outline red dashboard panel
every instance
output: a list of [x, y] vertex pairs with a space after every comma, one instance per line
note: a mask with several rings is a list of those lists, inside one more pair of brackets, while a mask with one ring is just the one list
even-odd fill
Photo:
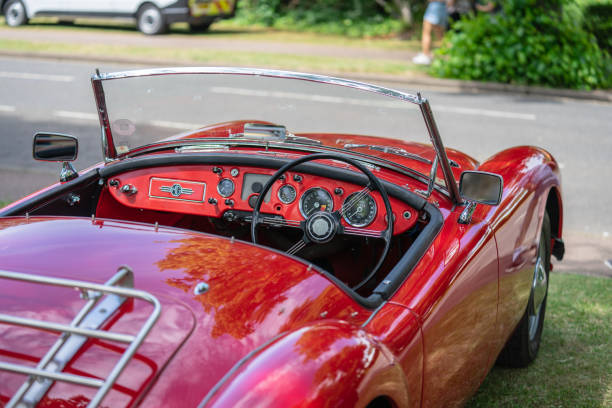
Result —
[[[195, 165], [170, 168], [163, 167], [131, 171], [120, 175], [109, 180], [109, 190], [112, 197], [125, 206], [146, 210], [150, 210], [215, 217], [222, 217], [226, 211], [233, 210], [251, 212], [252, 208], [249, 204], [249, 198], [260, 191], [261, 187], [274, 171], [270, 169], [239, 166], [228, 166]], [[261, 206], [261, 212], [281, 216], [288, 220], [303, 221], [304, 217], [300, 209], [300, 201], [305, 192], [313, 188], [320, 188], [326, 191], [333, 201], [333, 209], [340, 209], [347, 198], [353, 193], [361, 191], [363, 187], [358, 185], [314, 175], [292, 172], [288, 172], [283, 180], [276, 181]], [[395, 234], [401, 233], [412, 227], [417, 219], [417, 212], [407, 204], [394, 198], [390, 198], [395, 220]], [[376, 204], [376, 215], [373, 221], [363, 228], [382, 231], [386, 226], [384, 204], [380, 195], [374, 191], [371, 195]], [[279, 188], [290, 184], [295, 190], [295, 198], [290, 203], [285, 196], [283, 202], [279, 196]], [[349, 225], [343, 220], [343, 225]]]

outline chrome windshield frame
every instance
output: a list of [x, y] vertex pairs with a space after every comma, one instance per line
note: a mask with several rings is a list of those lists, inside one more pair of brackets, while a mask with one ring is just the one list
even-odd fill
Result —
[[428, 130], [429, 136], [438, 158], [451, 200], [456, 204], [462, 204], [457, 184], [453, 176], [450, 164], [428, 101], [419, 94], [415, 95], [379, 86], [356, 81], [322, 75], [269, 69], [221, 67], [175, 67], [169, 68], [142, 69], [109, 73], [101, 73], [96, 70], [91, 79], [101, 127], [102, 143], [105, 163], [107, 163], [123, 158], [118, 155], [113, 142], [112, 132], [109, 121], [102, 81], [152, 76], [200, 74], [227, 74], [301, 80], [347, 87], [375, 93], [415, 104], [419, 106]]

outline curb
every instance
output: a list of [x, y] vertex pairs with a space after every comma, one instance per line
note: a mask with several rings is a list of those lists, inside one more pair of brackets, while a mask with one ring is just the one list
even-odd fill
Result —
[[[496, 93], [506, 93], [559, 98], [566, 98], [578, 100], [586, 100], [612, 103], [612, 90], [604, 90], [586, 91], [566, 89], [560, 89], [537, 86], [518, 85], [488, 82], [435, 78], [424, 75], [413, 74], [401, 75], [367, 74], [336, 72], [327, 72], [325, 75], [342, 77], [359, 81], [392, 84], [418, 88], [423, 87], [429, 87], [452, 92], [479, 93], [483, 92]], [[113, 57], [109, 56], [92, 56], [56, 53], [8, 51], [0, 50], [0, 56], [86, 62], [130, 64], [149, 66], [193, 66], [202, 65], [183, 61], [168, 60], [149, 58]], [[226, 65], [220, 61], [219, 65]]]

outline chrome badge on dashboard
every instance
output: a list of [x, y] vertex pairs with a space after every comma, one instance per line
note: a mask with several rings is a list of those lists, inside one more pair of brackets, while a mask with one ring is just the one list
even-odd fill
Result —
[[206, 185], [205, 183], [189, 181], [160, 178], [153, 177], [150, 182], [149, 196], [153, 198], [171, 199], [176, 200], [196, 202], [203, 202], [204, 200]]

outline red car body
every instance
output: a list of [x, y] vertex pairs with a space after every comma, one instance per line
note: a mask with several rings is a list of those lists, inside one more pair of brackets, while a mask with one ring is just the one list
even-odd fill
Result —
[[[282, 406], [356, 406], [443, 407], [463, 405], [476, 391], [525, 314], [531, 291], [545, 211], [549, 216], [553, 251], [558, 256], [563, 221], [559, 167], [552, 156], [540, 148], [525, 146], [507, 149], [481, 163], [457, 151], [446, 149], [455, 183], [463, 171], [476, 170], [499, 174], [504, 181], [501, 201], [498, 206], [478, 205], [468, 225], [457, 222], [465, 208], [437, 188], [421, 204], [440, 219], [426, 246], [388, 296], [372, 307], [338, 284], [341, 274], [334, 279], [313, 264], [273, 249], [192, 228], [198, 220], [219, 218], [228, 211], [253, 211], [239, 196], [230, 206], [214, 190], [204, 196], [215, 196], [218, 204], [154, 199], [150, 195], [126, 195], [109, 183], [111, 179], [145, 192], [155, 179], [184, 180], [212, 185], [220, 176], [214, 170], [272, 174], [279, 165], [259, 166], [245, 159], [279, 153], [284, 161], [310, 154], [270, 147], [265, 154], [256, 149], [235, 147], [224, 153], [196, 153], [188, 159], [162, 163], [176, 153], [157, 151], [98, 165], [74, 179], [45, 189], [0, 210], [0, 270], [102, 283], [123, 264], [134, 272], [134, 287], [155, 295], [161, 304], [161, 316], [103, 400], [103, 406], [225, 407]], [[69, 323], [82, 306], [73, 291], [56, 287], [42, 289], [31, 283], [10, 280], [0, 284], [0, 313]], [[0, 323], [0, 361], [34, 367], [56, 341], [58, 333]], [[119, 343], [90, 338], [69, 362], [63, 372], [103, 379], [124, 349]], [[86, 406], [96, 392], [91, 388], [56, 381], [38, 404], [45, 407]], [[103, 324], [105, 329], [131, 334], [146, 319], [152, 307], [137, 299], [126, 303]], [[342, 135], [342, 143], [370, 145], [374, 142], [432, 159], [437, 155], [433, 146], [357, 135]], [[390, 193], [397, 235], [414, 228], [423, 212]], [[412, 193], [423, 188], [423, 182], [381, 166], [372, 170], [376, 177]], [[314, 186], [350, 191], [356, 188], [350, 181], [293, 170], [305, 177], [300, 192]], [[0, 370], [0, 406], [6, 405], [28, 376]], [[367, 154], [427, 173], [427, 165], [378, 150]], [[208, 127], [172, 141], [203, 137], [211, 132], [243, 127], [244, 120]], [[279, 209], [274, 198], [260, 210], [280, 213], [288, 219], [300, 218], [296, 207]], [[339, 135], [321, 134], [300, 135], [320, 140], [323, 147], [339, 147]], [[76, 192], [81, 196], [81, 204], [67, 205], [66, 195]], [[210, 288], [204, 294], [194, 294], [194, 288], [203, 281]], [[382, 230], [386, 222], [379, 216], [369, 228]], [[381, 196], [376, 196], [378, 208], [385, 208]], [[241, 179], [236, 177], [236, 191], [241, 191]], [[343, 166], [327, 161], [330, 168]]]

